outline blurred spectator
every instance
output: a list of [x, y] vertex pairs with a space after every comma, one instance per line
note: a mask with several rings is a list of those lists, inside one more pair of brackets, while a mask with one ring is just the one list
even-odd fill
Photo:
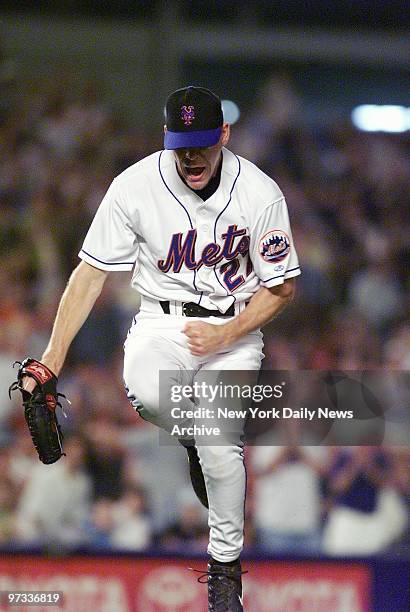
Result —
[[26, 543], [44, 546], [56, 546], [69, 549], [78, 545], [85, 541], [84, 525], [89, 508], [91, 489], [91, 482], [84, 469], [84, 444], [81, 438], [73, 436], [65, 441], [65, 448], [66, 456], [56, 463], [48, 466], [37, 464], [25, 484], [17, 509], [17, 533], [18, 539]]
[[85, 526], [85, 530], [87, 534], [87, 544], [92, 548], [106, 550], [111, 550], [112, 536], [114, 525], [113, 509], [114, 503], [112, 499], [102, 497], [93, 502], [88, 519], [86, 521]]
[[[232, 149], [241, 155], [247, 156], [259, 166], [266, 166], [272, 158], [280, 158], [282, 152], [280, 134], [285, 134], [290, 125], [294, 125], [299, 112], [299, 101], [290, 78], [284, 74], [273, 74], [258, 93], [255, 109], [249, 113], [242, 125], [238, 125], [232, 133]], [[291, 163], [296, 162], [295, 157]]]
[[12, 542], [15, 537], [15, 509], [16, 491], [11, 480], [2, 474], [0, 477], [0, 545]]
[[145, 549], [151, 544], [151, 526], [148, 518], [144, 511], [144, 496], [142, 491], [134, 487], [129, 487], [119, 500], [115, 501], [111, 498], [101, 497], [93, 502], [89, 518], [86, 522], [87, 545], [99, 549], [105, 550], [140, 551]]
[[254, 492], [253, 508], [254, 522], [256, 529], [258, 545], [267, 553], [310, 554], [316, 554], [320, 551], [321, 507], [320, 474], [324, 467], [325, 449], [317, 447], [279, 446], [255, 446], [252, 451], [252, 466], [254, 477], [253, 493]]
[[20, 407], [19, 411], [20, 424], [19, 422], [16, 429], [13, 433], [13, 442], [9, 448], [7, 464], [4, 467], [3, 472], [10, 480], [13, 484], [16, 494], [20, 497], [26, 483], [31, 476], [32, 471], [39, 465], [38, 455], [33, 445], [31, 437], [27, 429], [24, 417]]
[[336, 453], [330, 473], [329, 487], [331, 507], [323, 535], [323, 550], [328, 555], [370, 555], [383, 551], [403, 534], [407, 523], [407, 513], [403, 502], [393, 486], [394, 464], [384, 449], [365, 446], [341, 449]]
[[385, 361], [387, 366], [393, 369], [410, 370], [410, 324], [404, 324], [399, 326], [394, 330], [384, 348]]
[[124, 493], [123, 470], [125, 458], [124, 449], [121, 441], [120, 430], [118, 426], [108, 418], [102, 415], [98, 418], [89, 419], [85, 425], [84, 432], [87, 442], [86, 465], [92, 484], [92, 494], [94, 499], [103, 498], [117, 499]]
[[112, 360], [114, 355], [122, 345], [125, 335], [122, 328], [122, 312], [119, 306], [115, 301], [110, 293], [106, 292], [97, 301], [89, 317], [80, 330], [73, 342], [70, 353], [70, 358], [73, 363], [103, 365], [109, 365]]
[[147, 548], [151, 540], [151, 528], [149, 520], [144, 507], [144, 495], [143, 491], [135, 487], [130, 487], [125, 490], [123, 495], [114, 506], [114, 527], [111, 542], [113, 547], [118, 550], [138, 551]]
[[395, 277], [391, 266], [386, 262], [379, 262], [371, 265], [367, 268], [358, 272], [353, 278], [349, 286], [349, 295], [350, 303], [359, 311], [361, 315], [379, 331], [383, 331], [386, 325], [399, 316], [402, 310], [402, 301], [400, 285]]
[[146, 494], [146, 500], [153, 529], [157, 533], [161, 532], [172, 523], [176, 521], [179, 513], [179, 507], [177, 497], [177, 492], [184, 489], [189, 481], [189, 472], [187, 456], [169, 435], [164, 433], [158, 438], [158, 431], [150, 424], [139, 417], [128, 407], [127, 413], [132, 417], [128, 426], [123, 429], [123, 440], [127, 450], [127, 460], [124, 466], [124, 475], [127, 485], [142, 487]]
[[267, 335], [269, 336], [265, 339], [264, 351], [265, 357], [263, 363], [264, 370], [278, 370], [282, 369], [287, 370], [297, 370], [298, 361], [293, 344], [289, 340], [282, 336], [276, 335], [275, 337]]
[[165, 550], [180, 550], [186, 552], [201, 552], [206, 548], [208, 541], [207, 515], [204, 509], [198, 501], [191, 488], [184, 488], [179, 493], [179, 511], [177, 520], [162, 532], [158, 538], [158, 545]]

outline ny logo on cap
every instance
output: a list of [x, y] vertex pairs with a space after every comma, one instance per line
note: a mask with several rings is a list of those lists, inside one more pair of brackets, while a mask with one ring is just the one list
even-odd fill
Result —
[[188, 126], [192, 124], [192, 122], [195, 118], [194, 106], [190, 105], [188, 106], [185, 105], [181, 106], [181, 118], [184, 122], [184, 124]]

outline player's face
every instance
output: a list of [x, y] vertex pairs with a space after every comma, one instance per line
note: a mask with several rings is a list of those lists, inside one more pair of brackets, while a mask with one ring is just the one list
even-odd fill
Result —
[[206, 186], [217, 171], [220, 159], [222, 147], [226, 145], [229, 139], [230, 128], [229, 124], [224, 124], [219, 142], [215, 145], [210, 147], [202, 148], [176, 149], [174, 153], [179, 173], [191, 189], [200, 190]]

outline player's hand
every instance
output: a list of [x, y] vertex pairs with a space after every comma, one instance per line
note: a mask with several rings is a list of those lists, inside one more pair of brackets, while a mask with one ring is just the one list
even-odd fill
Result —
[[23, 377], [22, 382], [22, 386], [24, 390], [30, 393], [32, 393], [37, 384], [35, 380], [33, 378], [29, 377]]
[[196, 321], [187, 323], [182, 331], [186, 334], [188, 340], [188, 344], [191, 354], [198, 356], [202, 356], [218, 352], [220, 350], [226, 346], [226, 335], [223, 329], [225, 325], [216, 325], [207, 323], [200, 321]]

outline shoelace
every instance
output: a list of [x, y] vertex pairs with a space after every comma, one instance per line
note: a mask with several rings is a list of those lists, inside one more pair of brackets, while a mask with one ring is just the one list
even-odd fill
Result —
[[[208, 581], [210, 576], [216, 576], [218, 575], [234, 579], [238, 578], [244, 574], [248, 573], [248, 570], [237, 572], [231, 576], [220, 571], [211, 571], [213, 572], [208, 571], [200, 570], [192, 568], [187, 568], [191, 571], [202, 574], [197, 579], [198, 582], [205, 585]], [[203, 581], [202, 579], [206, 577]]]
[[[209, 611], [213, 610], [217, 611], [219, 607], [225, 604], [235, 592], [236, 586], [235, 580], [239, 578], [244, 574], [248, 573], [248, 570], [233, 573], [232, 575], [227, 574], [222, 571], [208, 571], [198, 570], [190, 567], [189, 570], [202, 574], [198, 577], [197, 581], [202, 584], [208, 584], [209, 594], [210, 592]], [[211, 576], [219, 579], [218, 580], [209, 584]], [[228, 579], [226, 580], [222, 580], [220, 579]]]

